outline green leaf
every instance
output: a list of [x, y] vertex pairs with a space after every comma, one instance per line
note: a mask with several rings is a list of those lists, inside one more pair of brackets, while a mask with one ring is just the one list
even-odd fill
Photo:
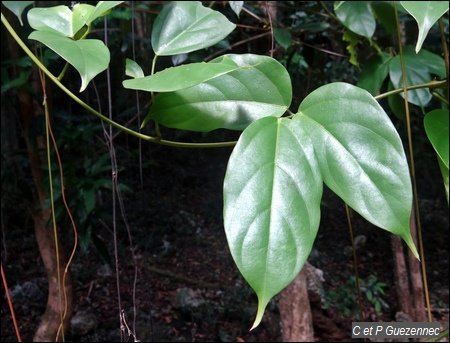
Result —
[[82, 82], [80, 92], [84, 91], [90, 81], [97, 75], [106, 69], [109, 65], [110, 57], [108, 48], [99, 40], [86, 40], [74, 41], [57, 33], [41, 31], [35, 31], [30, 34], [29, 38], [41, 42], [54, 51], [74, 67], [80, 74]]
[[284, 48], [285, 49], [289, 48], [290, 45], [291, 47], [292, 41], [292, 37], [289, 31], [284, 30], [276, 28], [273, 30], [274, 36], [274, 37], [280, 46]]
[[100, 1], [95, 7], [88, 4], [77, 4], [73, 6], [73, 10], [66, 6], [58, 6], [47, 8], [33, 8], [28, 13], [28, 20], [31, 27], [36, 30], [39, 31], [58, 33], [67, 37], [75, 38], [78, 31], [80, 31], [85, 25], [89, 25], [97, 18], [105, 14], [105, 12], [123, 2], [124, 1]]
[[369, 2], [365, 1], [346, 1], [341, 3], [335, 7], [335, 13], [342, 24], [352, 31], [357, 34], [365, 37], [370, 40], [373, 35], [375, 31], [376, 26], [376, 22], [370, 6]]
[[[150, 92], [168, 92], [175, 91], [191, 87], [214, 78], [231, 72], [240, 68], [233, 60], [225, 56], [219, 62], [201, 63], [195, 63], [169, 68], [150, 76], [145, 77], [132, 80], [127, 80], [123, 82], [123, 87], [130, 89], [144, 90]], [[249, 65], [244, 68], [250, 67]]]
[[415, 49], [416, 53], [420, 51], [423, 43], [428, 33], [431, 28], [437, 21], [444, 14], [448, 11], [449, 7], [449, 1], [400, 1], [401, 5], [413, 16], [416, 21], [418, 25], [419, 31], [418, 38]]
[[21, 25], [23, 26], [22, 15], [22, 14], [26, 7], [30, 6], [35, 2], [33, 1], [2, 1], [2, 4], [17, 16]]
[[[428, 82], [430, 81], [430, 75], [427, 67], [421, 63], [421, 61], [406, 53], [406, 50], [404, 56], [404, 61], [406, 84], [407, 87]], [[400, 56], [396, 56], [391, 59], [389, 66], [389, 72], [391, 81], [395, 89], [403, 88], [402, 72]], [[430, 91], [427, 89], [422, 88], [420, 89], [412, 90], [408, 91], [408, 102], [418, 106], [425, 107], [432, 98]], [[403, 91], [400, 95], [404, 97]]]
[[224, 181], [224, 225], [231, 253], [241, 273], [258, 295], [258, 311], [253, 328], [257, 326], [261, 320], [264, 310], [270, 299], [284, 288], [298, 275], [310, 252], [318, 230], [320, 217], [320, 203], [323, 185], [315, 158], [312, 143], [297, 119], [266, 117], [255, 122], [243, 132], [230, 157]]
[[80, 29], [85, 25], [87, 20], [94, 8], [94, 6], [85, 4], [78, 4], [74, 6], [74, 13], [66, 6], [59, 6], [48, 8], [33, 8], [28, 13], [28, 20], [30, 25], [34, 30], [59, 34], [68, 37], [73, 38]]
[[236, 26], [232, 23], [221, 13], [205, 7], [199, 1], [173, 1], [164, 7], [154, 22], [151, 40], [152, 47], [156, 55], [163, 56], [186, 53], [206, 48], [215, 44], [222, 40], [232, 32]]
[[384, 81], [389, 73], [389, 64], [392, 57], [389, 54], [381, 52], [381, 54], [372, 56], [367, 62], [364, 66], [359, 77], [358, 81], [357, 86], [362, 88], [366, 90], [374, 96], [379, 92]]
[[[125, 71], [126, 76], [132, 77], [135, 78], [142, 78], [144, 77], [144, 73], [142, 69], [136, 62], [132, 60], [127, 58], [126, 61], [126, 73]], [[131, 87], [127, 87], [124, 85], [125, 88], [129, 88], [134, 89]]]
[[408, 165], [401, 140], [395, 128], [387, 115], [379, 104], [367, 91], [346, 83], [334, 83], [320, 87], [306, 97], [299, 108], [298, 116], [305, 131], [310, 135], [323, 179], [326, 185], [351, 207], [371, 223], [403, 238], [416, 257], [418, 257], [410, 232], [410, 220], [412, 205], [412, 189]]
[[442, 78], [446, 78], [446, 72], [445, 63], [444, 59], [440, 56], [423, 49], [421, 49], [419, 53], [415, 54], [412, 46], [405, 46], [404, 51], [405, 55], [412, 59], [416, 59], [419, 63], [423, 65], [427, 68], [429, 73], [436, 75]]
[[394, 8], [392, 2], [378, 1], [371, 1], [370, 4], [376, 18], [386, 30], [389, 34], [393, 35], [397, 35], [397, 21]]
[[229, 58], [241, 68], [219, 76], [192, 87], [169, 93], [162, 93], [157, 96], [144, 123], [153, 120], [166, 127], [188, 130], [206, 132], [220, 128], [226, 128], [232, 130], [243, 130], [252, 122], [262, 117], [269, 116], [279, 117], [288, 109], [292, 96], [292, 89], [289, 75], [284, 67], [277, 61], [269, 57], [250, 54], [238, 55], [230, 54], [218, 58], [208, 63], [222, 63], [223, 59]]
[[448, 170], [449, 164], [449, 110], [437, 109], [426, 114], [424, 120], [424, 125], [427, 136], [440, 159], [442, 160], [444, 164]]

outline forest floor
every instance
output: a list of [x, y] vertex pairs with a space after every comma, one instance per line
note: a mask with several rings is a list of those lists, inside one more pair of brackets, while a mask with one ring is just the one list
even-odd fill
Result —
[[[222, 183], [231, 148], [183, 151], [171, 147], [154, 146], [144, 155], [143, 188], [139, 182], [139, 169], [134, 166], [125, 168], [119, 175], [119, 180], [131, 187], [134, 192], [124, 192], [124, 204], [130, 236], [123, 221], [118, 221], [117, 249], [114, 249], [113, 228], [99, 222], [95, 233], [105, 245], [113, 262], [110, 266], [92, 243], [85, 252], [78, 248], [71, 268], [73, 275], [76, 317], [81, 323], [66, 336], [67, 341], [84, 342], [153, 341], [157, 342], [220, 341], [278, 342], [282, 340], [279, 315], [276, 296], [270, 303], [260, 327], [249, 331], [256, 312], [257, 300], [254, 293], [239, 273], [231, 257], [226, 241], [222, 219]], [[311, 263], [324, 272], [323, 288], [330, 305], [323, 313], [331, 319], [341, 331], [342, 340], [351, 340], [351, 321], [393, 321], [397, 310], [397, 299], [393, 282], [393, 256], [388, 232], [374, 227], [354, 213], [352, 220], [355, 237], [362, 235], [366, 238], [357, 255], [359, 277], [367, 283], [370, 279], [385, 283], [384, 294], [378, 296], [385, 305], [378, 314], [363, 292], [362, 299], [364, 318], [359, 320], [355, 289], [351, 278], [354, 274], [353, 258], [349, 251], [351, 241], [343, 202], [325, 188], [320, 229], [315, 244]], [[13, 294], [14, 307], [23, 341], [31, 341], [46, 304], [46, 280], [31, 226], [25, 229], [14, 227], [11, 217], [8, 226], [3, 227], [2, 261], [9, 287]], [[449, 236], [448, 208], [438, 170], [428, 165], [425, 175], [419, 175], [418, 185], [421, 211], [421, 219], [427, 270], [429, 292], [435, 321], [448, 322], [449, 294], [448, 250]], [[17, 341], [11, 317], [2, 287], [1, 328], [1, 342]], [[325, 332], [315, 331], [316, 341], [331, 340]], [[120, 309], [129, 329], [120, 330]], [[116, 278], [115, 253], [118, 258], [119, 279]], [[19, 213], [17, 220], [24, 222]]]

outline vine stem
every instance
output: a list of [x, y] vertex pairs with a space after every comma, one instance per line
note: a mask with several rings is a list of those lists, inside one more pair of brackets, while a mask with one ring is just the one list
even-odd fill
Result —
[[[184, 148], [207, 148], [230, 147], [235, 145], [236, 141], [217, 142], [207, 143], [192, 143], [171, 141], [162, 139], [158, 137], [149, 136], [133, 130], [120, 124], [105, 116], [88, 105], [79, 98], [59, 81], [58, 78], [53, 75], [30, 50], [17, 34], [1, 11], [1, 21], [18, 44], [24, 51], [41, 70], [63, 91], [71, 98], [85, 109], [105, 122], [122, 131], [142, 140], [168, 146]], [[434, 81], [422, 84], [411, 86], [404, 89], [403, 88], [394, 90], [375, 96], [376, 101], [388, 96], [401, 93], [405, 91], [423, 88], [436, 88], [445, 87], [447, 80], [442, 81]]]
[[1, 16], [1, 21], [18, 44], [39, 68], [63, 91], [76, 102], [84, 108], [105, 122], [122, 131], [143, 140], [163, 145], [184, 148], [212, 148], [233, 146], [237, 143], [235, 141], [207, 143], [191, 143], [170, 141], [151, 136], [145, 135], [124, 126], [110, 119], [97, 111], [85, 103], [60, 82], [36, 57], [16, 33], [5, 17], [2, 11]]

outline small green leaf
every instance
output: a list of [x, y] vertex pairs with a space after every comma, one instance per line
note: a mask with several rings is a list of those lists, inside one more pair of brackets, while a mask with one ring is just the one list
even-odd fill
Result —
[[285, 49], [289, 48], [290, 45], [291, 47], [292, 42], [292, 38], [290, 32], [288, 31], [276, 28], [273, 30], [274, 36], [279, 45]]
[[99, 1], [90, 15], [87, 21], [88, 25], [98, 18], [105, 15], [109, 10], [118, 5], [124, 2], [125, 1]]
[[[144, 73], [142, 69], [136, 62], [132, 60], [127, 58], [126, 61], [126, 73], [125, 71], [126, 76], [132, 77], [135, 78], [142, 78], [144, 77]], [[125, 88], [130, 88], [128, 87], [127, 87], [124, 85]]]
[[220, 128], [226, 128], [232, 130], [243, 130], [252, 122], [262, 117], [269, 116], [279, 117], [288, 109], [292, 96], [292, 89], [290, 77], [285, 68], [277, 61], [267, 56], [263, 56], [250, 54], [238, 55], [231, 54], [220, 57], [206, 64], [215, 63], [222, 63], [224, 59], [228, 58], [238, 65], [239, 69], [219, 76], [189, 88], [167, 93], [162, 93], [157, 96], [144, 123], [153, 120], [166, 127], [188, 130], [206, 132]]
[[216, 44], [230, 34], [235, 29], [236, 25], [232, 23], [221, 13], [205, 7], [199, 1], [173, 1], [164, 7], [154, 22], [151, 40], [152, 47], [156, 55], [163, 56], [186, 53], [206, 48]]
[[320, 213], [320, 202], [322, 195], [323, 184], [314, 155], [312, 143], [307, 134], [297, 120], [284, 118], [265, 117], [251, 124], [242, 134], [230, 157], [224, 181], [224, 225], [231, 253], [241, 273], [258, 295], [258, 311], [253, 329], [259, 324], [270, 299], [288, 285], [299, 273], [311, 251], [319, 227]]
[[22, 15], [23, 12], [25, 8], [33, 4], [35, 2], [33, 1], [2, 1], [2, 4], [17, 16], [21, 25], [23, 26]]
[[376, 26], [376, 22], [371, 8], [369, 2], [365, 1], [346, 1], [344, 2], [340, 2], [339, 6], [335, 6], [335, 12], [338, 18], [342, 23], [345, 26], [352, 31], [357, 34], [365, 37], [370, 40], [373, 35], [375, 31]]
[[358, 81], [357, 86], [362, 88], [366, 90], [374, 96], [379, 92], [384, 81], [389, 73], [389, 64], [392, 57], [388, 54], [382, 52], [379, 54], [375, 55], [370, 58], [364, 66], [359, 77]]
[[410, 232], [410, 219], [412, 207], [412, 189], [407, 161], [401, 140], [396, 129], [383, 109], [367, 91], [346, 83], [333, 83], [321, 87], [306, 97], [299, 108], [298, 116], [304, 129], [310, 135], [323, 179], [329, 188], [339, 196], [351, 207], [371, 223], [403, 238], [416, 257], [419, 257]]
[[213, 63], [195, 63], [169, 68], [150, 76], [140, 78], [133, 80], [127, 80], [123, 82], [124, 88], [141, 90], [151, 92], [166, 92], [175, 91], [191, 87], [219, 76], [225, 74], [229, 73], [240, 68], [234, 61], [224, 55], [221, 62]]
[[431, 28], [437, 21], [440, 18], [448, 11], [449, 7], [449, 1], [400, 1], [401, 5], [412, 15], [418, 24], [419, 32], [417, 43], [415, 48], [416, 54], [420, 51], [423, 43], [428, 33]]
[[110, 57], [108, 48], [99, 40], [83, 40], [75, 41], [69, 38], [65, 37], [58, 33], [41, 31], [35, 31], [30, 34], [29, 38], [41, 42], [54, 51], [74, 67], [80, 74], [82, 82], [80, 92], [84, 91], [90, 81], [97, 75], [106, 69], [109, 65]]

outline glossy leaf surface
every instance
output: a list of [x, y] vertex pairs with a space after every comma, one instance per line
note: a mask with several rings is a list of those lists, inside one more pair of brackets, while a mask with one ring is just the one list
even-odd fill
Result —
[[225, 55], [206, 64], [222, 63], [224, 58], [230, 58], [240, 69], [224, 74], [192, 87], [173, 92], [159, 94], [156, 99], [144, 123], [153, 120], [166, 127], [188, 130], [205, 132], [220, 128], [225, 128], [233, 130], [243, 130], [254, 121], [262, 117], [271, 116], [280, 117], [289, 107], [292, 95], [292, 88], [289, 75], [284, 67], [277, 61], [269, 57], [250, 54], [242, 55]]
[[156, 55], [165, 56], [186, 53], [206, 48], [217, 43], [229, 35], [234, 29], [236, 25], [232, 23], [221, 13], [205, 7], [199, 1], [173, 1], [166, 5], [157, 17], [153, 26], [151, 41], [153, 49]]
[[230, 249], [239, 270], [257, 294], [259, 303], [254, 328], [258, 325], [270, 299], [288, 285], [297, 275], [303, 266], [310, 252], [318, 230], [323, 182], [362, 216], [375, 225], [403, 238], [415, 256], [419, 257], [410, 233], [409, 224], [412, 206], [412, 190], [407, 161], [400, 138], [388, 116], [373, 97], [367, 91], [346, 83], [332, 83], [318, 89], [307, 96], [292, 119], [267, 117], [258, 120], [245, 129], [229, 160], [224, 183], [224, 224]]
[[437, 21], [440, 17], [448, 11], [449, 7], [449, 1], [400, 1], [401, 5], [412, 15], [418, 24], [419, 32], [416, 46], [415, 51], [419, 52], [428, 33], [431, 28]]
[[367, 220], [377, 226], [403, 238], [413, 252], [418, 257], [410, 232], [410, 220], [412, 205], [412, 190], [408, 165], [401, 140], [395, 128], [387, 115], [375, 99], [367, 91], [345, 83], [332, 83], [318, 89], [307, 96], [300, 106], [298, 115], [302, 125], [314, 143], [314, 149], [322, 177], [327, 186]]
[[259, 301], [258, 312], [253, 328], [258, 325], [263, 315], [266, 306], [270, 299], [284, 288], [298, 275], [310, 252], [318, 230], [320, 215], [320, 203], [323, 185], [315, 158], [312, 143], [297, 120], [282, 118], [267, 117], [256, 121], [243, 132], [230, 158], [224, 182], [224, 224], [230, 249], [239, 270], [257, 294]]
[[214, 63], [193, 63], [170, 68], [164, 70], [153, 75], [148, 76], [131, 80], [127, 80], [122, 83], [125, 88], [147, 91], [150, 92], [168, 92], [175, 91], [191, 87], [214, 78], [231, 72], [240, 68], [233, 60], [227, 57], [224, 57], [221, 62]]

